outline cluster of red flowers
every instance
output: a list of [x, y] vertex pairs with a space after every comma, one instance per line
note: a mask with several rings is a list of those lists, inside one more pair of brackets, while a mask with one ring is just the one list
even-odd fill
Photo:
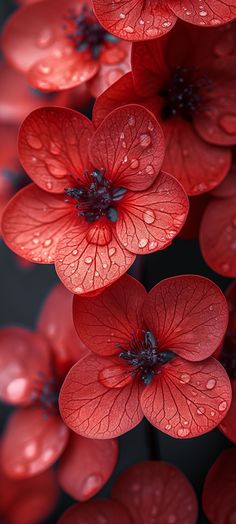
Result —
[[[0, 519], [9, 524], [37, 524], [51, 512], [57, 503], [59, 486], [78, 502], [59, 519], [60, 524], [196, 524], [198, 513], [196, 495], [185, 475], [172, 465], [161, 461], [145, 461], [130, 467], [115, 479], [110, 499], [88, 500], [100, 491], [112, 475], [118, 459], [118, 437], [131, 430], [146, 417], [152, 428], [178, 439], [198, 437], [217, 427], [236, 445], [236, 282], [230, 285], [225, 295], [213, 281], [198, 275], [179, 275], [159, 281], [148, 293], [138, 280], [126, 274], [137, 257], [164, 250], [179, 236], [187, 250], [185, 239], [198, 238], [202, 256], [209, 268], [225, 277], [236, 278], [236, 0], [169, 0], [158, 2], [129, 0], [18, 0], [18, 6], [5, 24], [2, 37], [3, 61], [0, 65], [0, 196], [1, 234], [6, 244], [17, 256], [31, 264], [53, 264], [61, 282], [49, 294], [40, 314], [34, 331], [11, 325], [0, 330], [0, 399], [13, 407], [4, 429], [0, 447], [0, 483], [3, 495], [0, 505]], [[206, 477], [203, 492], [203, 509], [212, 524], [233, 524], [236, 520], [235, 489], [235, 451], [234, 447], [220, 455]], [[223, 491], [226, 502], [218, 506]], [[18, 132], [18, 154], [15, 145]], [[16, 185], [25, 186], [16, 192]]]

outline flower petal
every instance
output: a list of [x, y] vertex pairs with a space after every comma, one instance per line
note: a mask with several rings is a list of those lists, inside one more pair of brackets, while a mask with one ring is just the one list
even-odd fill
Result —
[[19, 153], [21, 162], [27, 173], [37, 185], [49, 192], [58, 193], [64, 193], [64, 188], [70, 186], [73, 180], [72, 175], [76, 178], [83, 177], [84, 171], [89, 168], [87, 152], [89, 142], [93, 132], [93, 125], [86, 117], [79, 113], [70, 109], [57, 107], [41, 108], [35, 110], [26, 118], [21, 127], [19, 135]]
[[97, 17], [101, 24], [110, 32], [123, 39], [133, 41], [150, 39], [160, 37], [172, 28], [176, 21], [176, 17], [171, 9], [167, 6], [165, 1], [161, 0], [157, 4], [142, 2], [137, 3], [137, 0], [132, 0], [128, 2], [124, 0], [115, 4], [110, 0], [93, 0], [94, 9]]
[[58, 522], [58, 524], [73, 524], [78, 523], [94, 524], [99, 517], [101, 522], [105, 522], [108, 524], [133, 524], [129, 515], [125, 508], [117, 502], [113, 500], [109, 500], [96, 499], [73, 506], [66, 511], [61, 517]]
[[166, 133], [167, 148], [163, 166], [163, 170], [170, 173], [176, 177], [178, 181], [182, 184], [188, 195], [197, 195], [211, 190], [219, 184], [225, 177], [230, 167], [231, 159], [230, 149], [212, 145], [207, 143], [200, 138], [190, 123], [176, 117], [165, 129]]
[[3, 212], [2, 223], [2, 231], [3, 237], [6, 243], [15, 253], [28, 260], [39, 263], [53, 263], [55, 256], [55, 250], [57, 243], [65, 231], [76, 223], [78, 219], [71, 211], [71, 206], [65, 203], [63, 195], [51, 195], [40, 189], [35, 184], [31, 184], [20, 191], [12, 198]]
[[188, 438], [198, 436], [208, 432], [218, 425], [225, 416], [230, 406], [232, 392], [230, 382], [228, 376], [223, 367], [217, 360], [210, 358], [202, 362], [189, 362], [183, 359], [177, 357], [163, 367], [159, 375], [154, 378], [150, 385], [146, 386], [141, 398], [141, 403], [144, 414], [153, 425], [165, 433], [176, 438]]
[[[148, 253], [162, 249], [171, 243], [174, 238], [179, 232], [185, 221], [189, 207], [187, 195], [175, 178], [163, 172], [161, 172], [157, 179], [151, 187], [144, 192], [129, 192], [124, 197], [119, 206], [119, 218], [116, 227], [117, 236], [123, 245], [128, 247], [131, 252], [142, 254]], [[151, 172], [153, 168], [147, 164], [146, 171]]]
[[84, 501], [94, 496], [106, 483], [109, 479], [117, 462], [118, 452], [118, 445], [117, 441], [113, 439], [107, 440], [95, 440], [82, 437], [78, 435], [72, 434], [67, 448], [60, 462], [58, 473], [59, 482], [62, 489], [75, 499], [80, 501]]
[[236, 382], [235, 380], [231, 380], [232, 394], [232, 402], [230, 408], [225, 417], [219, 426], [219, 428], [229, 440], [235, 444], [236, 444], [236, 419], [235, 415], [236, 409]]
[[[143, 107], [138, 105], [133, 104], [124, 106], [115, 110], [110, 114], [106, 118], [95, 132], [90, 145], [90, 156], [93, 164], [97, 169], [105, 168], [107, 178], [113, 181], [117, 186], [135, 190], [143, 190], [150, 186], [156, 178], [160, 170], [164, 157], [165, 147], [163, 133], [159, 124], [153, 114]], [[152, 167], [152, 171], [146, 171], [147, 164]]]
[[0, 514], [3, 521], [9, 524], [34, 524], [37, 522], [43, 522], [55, 508], [59, 497], [58, 483], [54, 472], [52, 469], [44, 472], [29, 479], [14, 480], [9, 478], [1, 471], [0, 474], [0, 489], [1, 493], [0, 506]]
[[107, 367], [112, 366], [112, 360], [104, 357], [100, 357], [94, 354], [85, 358], [73, 366], [69, 372], [62, 386], [59, 399], [60, 409], [61, 415], [68, 427], [77, 433], [88, 438], [105, 439], [116, 437], [132, 429], [142, 420], [143, 416], [140, 404], [140, 395], [143, 388], [139, 381], [133, 380], [131, 384], [124, 387], [114, 389], [105, 387], [99, 380], [99, 374]]
[[38, 330], [46, 336], [50, 343], [55, 360], [56, 369], [59, 375], [64, 377], [72, 365], [82, 358], [88, 351], [88, 350], [79, 337], [76, 332], [74, 325], [72, 313], [72, 304], [73, 296], [65, 287], [58, 283], [50, 292], [47, 297], [40, 314], [37, 325]]
[[190, 483], [181, 471], [172, 465], [159, 461], [146, 461], [132, 466], [127, 469], [114, 481], [112, 492], [112, 497], [128, 508], [133, 520], [137, 524], [142, 524], [146, 522], [158, 522], [158, 524], [165, 524], [169, 522], [177, 522], [183, 524], [196, 524], [198, 511], [196, 495]]
[[189, 361], [199, 361], [205, 359], [212, 354], [219, 346], [222, 341], [226, 331], [228, 320], [228, 309], [226, 300], [222, 292], [218, 286], [209, 280], [203, 277], [195, 275], [183, 275], [163, 280], [151, 290], [144, 304], [143, 312], [145, 321], [148, 327], [153, 333], [159, 342], [160, 348], [168, 349], [176, 353]]
[[235, 502], [236, 478], [236, 448], [226, 449], [220, 454], [206, 476], [205, 483], [203, 489], [203, 495], [202, 502], [204, 511], [209, 521], [215, 524], [224, 524], [226, 523], [233, 524], [235, 520], [236, 503]]
[[32, 401], [32, 394], [39, 372], [48, 376], [50, 372], [50, 350], [46, 339], [39, 334], [17, 327], [9, 327], [0, 330], [0, 396], [1, 400], [8, 403], [17, 405], [31, 403]]
[[20, 479], [33, 476], [47, 469], [56, 461], [63, 451], [67, 443], [69, 435], [68, 428], [64, 425], [59, 416], [51, 414], [46, 417], [44, 409], [32, 407], [16, 411], [11, 415], [4, 433], [2, 443], [2, 463], [4, 471], [10, 478]]
[[103, 356], [116, 354], [118, 350], [117, 345], [126, 346], [131, 340], [132, 334], [142, 328], [143, 319], [142, 316], [142, 307], [147, 294], [143, 286], [136, 280], [128, 275], [124, 275], [120, 279], [98, 296], [89, 299], [77, 296], [74, 297], [74, 320], [76, 329], [80, 337], [87, 346], [94, 352]]
[[201, 8], [198, 0], [185, 0], [183, 3], [183, 0], [170, 0], [166, 3], [168, 3], [176, 16], [184, 20], [193, 24], [204, 26], [214, 26], [222, 24], [234, 19], [236, 15], [236, 6], [234, 0], [213, 0], [209, 3], [207, 3], [207, 7]]
[[118, 241], [114, 235], [111, 227], [107, 221], [100, 220], [91, 224], [87, 222], [80, 220], [75, 228], [67, 231], [63, 238], [58, 244], [56, 252], [56, 269], [59, 277], [65, 286], [71, 291], [77, 294], [82, 294], [107, 287], [119, 278], [133, 263], [135, 256], [124, 248]]
[[232, 277], [236, 277], [236, 259], [235, 255], [236, 251], [236, 211], [235, 207], [236, 203], [236, 197], [219, 200], [212, 200], [206, 208], [201, 224], [200, 233], [200, 244], [202, 255], [207, 264], [215, 271], [223, 276]]
[[[89, 88], [90, 92], [93, 97], [97, 97], [121, 77], [131, 69], [130, 61], [131, 47], [131, 43], [120, 40], [120, 41], [115, 42], [115, 44], [110, 50], [106, 50], [102, 53], [101, 62], [98, 74], [89, 82]], [[126, 105], [128, 102], [126, 100]]]
[[227, 198], [229, 197], [236, 196], [236, 163], [233, 163], [229, 172], [226, 177], [221, 184], [214, 189], [211, 193], [212, 196], [219, 198]]

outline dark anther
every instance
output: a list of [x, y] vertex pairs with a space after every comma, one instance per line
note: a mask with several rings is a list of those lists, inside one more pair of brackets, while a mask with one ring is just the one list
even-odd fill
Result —
[[74, 188], [65, 188], [65, 193], [68, 198], [65, 201], [72, 204], [74, 200], [79, 211], [77, 216], [82, 216], [88, 222], [94, 222], [98, 220], [103, 216], [106, 216], [108, 220], [114, 223], [118, 221], [118, 212], [115, 203], [122, 199], [127, 190], [124, 188], [112, 188], [111, 182], [105, 178], [104, 171], [95, 169], [92, 173], [85, 171], [86, 184], [78, 186]]
[[133, 336], [128, 350], [122, 351], [119, 355], [119, 357], [125, 360], [133, 368], [132, 373], [134, 377], [138, 373], [139, 373], [145, 385], [149, 385], [153, 377], [160, 369], [160, 367], [175, 358], [175, 353], [169, 350], [163, 351], [159, 349], [154, 336], [150, 331], [144, 331], [141, 338]]
[[38, 377], [35, 381], [34, 387], [32, 391], [31, 400], [37, 405], [41, 407], [48, 413], [53, 413], [58, 411], [58, 401], [59, 387], [55, 378], [50, 378], [42, 372], [38, 372]]
[[162, 115], [163, 119], [168, 119], [179, 114], [186, 120], [190, 121], [195, 113], [201, 109], [208, 92], [211, 91], [212, 83], [210, 79], [205, 75], [201, 75], [196, 68], [191, 68], [177, 67], [168, 85], [158, 93], [158, 94], [166, 100], [162, 109]]
[[63, 25], [63, 29], [65, 30], [66, 36], [72, 40], [77, 51], [80, 52], [89, 51], [94, 61], [98, 58], [104, 44], [114, 43], [118, 40], [116, 37], [108, 33], [98, 22], [95, 18], [91, 10], [89, 10], [87, 6], [84, 6], [79, 15], [75, 14], [73, 11], [68, 13], [68, 14], [65, 18], [65, 22]]

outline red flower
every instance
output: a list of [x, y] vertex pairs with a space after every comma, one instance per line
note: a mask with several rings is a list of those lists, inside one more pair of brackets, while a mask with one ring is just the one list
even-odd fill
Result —
[[42, 334], [30, 332], [19, 328], [8, 328], [0, 330], [0, 355], [1, 359], [0, 374], [0, 396], [2, 400], [20, 406], [20, 409], [14, 411], [7, 423], [2, 440], [1, 458], [5, 474], [11, 478], [22, 479], [37, 475], [46, 470], [62, 456], [58, 470], [58, 477], [61, 487], [77, 500], [86, 500], [95, 494], [106, 483], [114, 468], [117, 458], [117, 441], [111, 440], [102, 442], [88, 439], [70, 433], [59, 416], [58, 407], [58, 389], [70, 365], [76, 362], [88, 351], [80, 341], [75, 332], [72, 321], [72, 295], [60, 285], [50, 294], [39, 319], [39, 328], [47, 337]]
[[140, 106], [132, 105], [117, 110], [110, 114], [95, 132], [91, 121], [79, 113], [63, 108], [44, 108], [35, 111], [26, 119], [21, 128], [19, 142], [20, 158], [25, 169], [37, 185], [33, 184], [22, 190], [10, 201], [3, 216], [2, 228], [4, 239], [12, 250], [31, 261], [43, 263], [55, 263], [58, 275], [68, 289], [76, 293], [86, 293], [103, 288], [119, 278], [132, 264], [137, 253], [144, 254], [164, 248], [169, 245], [184, 223], [188, 209], [187, 198], [183, 189], [173, 177], [164, 173], [158, 174], [164, 157], [164, 140], [160, 126], [150, 112]]
[[1, 521], [11, 524], [37, 524], [47, 518], [56, 505], [58, 497], [58, 486], [54, 472], [49, 470], [30, 479], [18, 480], [14, 480], [7, 477], [4, 473], [1, 467], [0, 472], [0, 489], [1, 493], [0, 504], [0, 515]]
[[171, 465], [164, 462], [158, 461], [154, 462], [146, 461], [130, 467], [121, 474], [116, 480], [113, 486], [112, 493], [112, 499], [108, 500], [95, 500], [74, 506], [65, 512], [57, 524], [72, 524], [84, 522], [86, 518], [86, 524], [93, 524], [100, 519], [108, 524], [141, 524], [145, 523], [172, 524], [176, 523], [187, 524], [196, 524], [197, 520], [197, 503], [196, 496], [190, 483], [184, 475], [178, 469]]
[[73, 431], [90, 438], [109, 438], [120, 435], [135, 427], [145, 415], [154, 426], [171, 436], [183, 438], [196, 436], [209, 431], [221, 421], [230, 405], [231, 397], [230, 383], [224, 368], [214, 359], [209, 357], [219, 346], [226, 330], [228, 317], [226, 300], [217, 286], [209, 280], [199, 276], [183, 276], [166, 279], [154, 287], [148, 295], [142, 285], [132, 278], [126, 275], [102, 294], [88, 300], [82, 297], [74, 297], [74, 319], [76, 328], [81, 338], [93, 352], [70, 370], [61, 388], [59, 400], [61, 414], [65, 422]]
[[236, 492], [236, 448], [232, 448], [230, 449], [225, 449], [220, 455], [209, 471], [205, 480], [203, 492], [203, 499], [202, 499], [204, 511], [211, 524], [234, 524], [236, 515], [235, 490]]
[[216, 26], [228, 22], [236, 17], [236, 4], [235, 0], [215, 0], [209, 3], [205, 6], [199, 4], [199, 0], [172, 0], [153, 2], [143, 0], [139, 2], [124, 0], [121, 2], [114, 2], [114, 0], [93, 0], [94, 9], [97, 17], [100, 22], [108, 31], [121, 38], [132, 41], [147, 40], [154, 39], [163, 35], [172, 29], [178, 17], [179, 18], [194, 25], [205, 26]]
[[[106, 85], [109, 85], [129, 69], [129, 59], [130, 47], [128, 43], [120, 41], [108, 33], [100, 26], [91, 9], [89, 0], [47, 0], [40, 2], [36, 2], [18, 9], [8, 21], [3, 34], [3, 51], [12, 65], [27, 75], [29, 82], [34, 86], [45, 91], [55, 91], [68, 88], [82, 84], [101, 74], [100, 84], [104, 84], [104, 76], [106, 76]], [[96, 79], [96, 89], [101, 88], [98, 84], [98, 79]]]
[[155, 114], [163, 127], [167, 142], [167, 149], [163, 168], [174, 175], [182, 184], [189, 195], [196, 195], [211, 190], [221, 182], [228, 172], [231, 161], [230, 148], [221, 146], [228, 146], [236, 143], [236, 100], [235, 96], [236, 80], [234, 64], [236, 59], [235, 24], [216, 29], [203, 29], [191, 26], [179, 21], [173, 30], [163, 38], [147, 42], [134, 43], [132, 50], [132, 72], [125, 75], [97, 99], [94, 111], [94, 123], [99, 124], [106, 115], [116, 107], [129, 103], [138, 103], [145, 106]]
[[216, 198], [212, 198], [210, 202], [207, 206], [202, 218], [199, 238], [202, 255], [207, 264], [215, 271], [220, 274], [227, 277], [236, 277], [236, 163], [235, 161], [229, 174], [224, 181], [213, 194]]

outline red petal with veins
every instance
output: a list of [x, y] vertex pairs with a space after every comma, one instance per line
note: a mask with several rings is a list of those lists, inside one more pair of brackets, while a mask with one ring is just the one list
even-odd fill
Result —
[[111, 358], [100, 357], [94, 354], [85, 358], [73, 366], [69, 372], [62, 386], [59, 399], [60, 409], [61, 415], [68, 427], [77, 433], [88, 438], [105, 439], [116, 437], [132, 429], [142, 420], [143, 416], [140, 404], [140, 396], [144, 386], [134, 379], [131, 384], [124, 387], [114, 389], [105, 387], [99, 380], [99, 374], [107, 367], [111, 366], [113, 362]]
[[[117, 236], [122, 244], [128, 247], [130, 251], [139, 254], [144, 254], [163, 249], [168, 246], [179, 232], [186, 219], [189, 207], [187, 195], [175, 178], [163, 172], [162, 171], [154, 183], [148, 190], [141, 192], [129, 192], [122, 200], [119, 206], [119, 218], [116, 227]], [[147, 165], [146, 172], [151, 173], [153, 169], [152, 165]]]
[[47, 414], [46, 410], [33, 407], [15, 411], [9, 418], [2, 440], [2, 462], [3, 468], [7, 476], [17, 479], [21, 479], [33, 476], [47, 469], [54, 464], [63, 451], [67, 443], [69, 435], [68, 428], [64, 425], [59, 416], [55, 415], [51, 413]]
[[26, 118], [21, 127], [19, 137], [19, 153], [21, 162], [27, 173], [37, 185], [49, 192], [58, 193], [64, 193], [64, 188], [73, 186], [73, 178], [83, 178], [84, 172], [89, 166], [87, 152], [89, 142], [93, 132], [93, 125], [86, 117], [79, 113], [70, 109], [57, 107], [59, 108], [40, 108], [34, 111]]
[[143, 312], [145, 321], [149, 329], [152, 331], [159, 343], [159, 347], [171, 350], [187, 360], [192, 361], [199, 361], [204, 359], [213, 354], [222, 341], [226, 331], [228, 320], [228, 310], [227, 303], [223, 294], [216, 284], [209, 280], [203, 277], [195, 275], [184, 275], [166, 279], [157, 284], [150, 292], [144, 304]]
[[230, 21], [234, 19], [236, 15], [236, 7], [235, 0], [211, 0], [211, 2], [207, 2], [205, 6], [201, 7], [198, 0], [169, 0], [167, 3], [169, 4], [171, 9], [175, 14], [178, 17], [190, 23], [202, 26], [210, 26], [214, 27], [218, 25], [223, 24]]
[[220, 183], [226, 175], [230, 167], [231, 161], [231, 154], [229, 149], [212, 145], [202, 140], [198, 135], [190, 123], [179, 118], [176, 118], [166, 126], [166, 132], [167, 148], [163, 166], [164, 170], [174, 175], [183, 186], [188, 195], [196, 195], [210, 191]]
[[76, 329], [80, 337], [87, 346], [94, 352], [104, 356], [117, 354], [118, 350], [117, 345], [126, 346], [131, 340], [132, 335], [142, 328], [143, 320], [142, 307], [147, 294], [143, 286], [136, 280], [128, 275], [124, 276], [98, 296], [89, 299], [77, 296], [74, 297], [74, 321]]
[[14, 327], [0, 329], [0, 397], [2, 401], [12, 404], [26, 404], [32, 402], [32, 392], [39, 373], [43, 373], [47, 376], [51, 376], [49, 368], [50, 358], [49, 346], [45, 338], [39, 334], [28, 331], [22, 328]]
[[203, 492], [203, 496], [202, 500], [204, 512], [211, 523], [218, 524], [234, 524], [236, 515], [236, 502], [235, 498], [236, 482], [236, 448], [232, 448], [228, 449], [225, 449], [218, 457], [206, 476]]
[[14, 480], [7, 477], [5, 475], [1, 470], [0, 475], [0, 489], [1, 493], [0, 508], [0, 513], [1, 519], [9, 524], [37, 524], [47, 518], [56, 505], [58, 498], [58, 484], [54, 473], [52, 470], [48, 470], [39, 475], [29, 479]]
[[235, 255], [236, 251], [236, 211], [235, 207], [236, 203], [236, 197], [219, 200], [213, 200], [207, 207], [202, 219], [200, 231], [200, 244], [202, 255], [207, 264], [215, 271], [223, 276], [232, 277], [236, 277], [236, 259]]
[[[90, 157], [93, 164], [98, 169], [105, 168], [106, 176], [118, 187], [123, 187], [134, 190], [143, 190], [149, 187], [156, 178], [159, 172], [164, 158], [165, 148], [163, 133], [159, 124], [153, 114], [143, 107], [135, 104], [125, 106], [117, 109], [107, 116], [106, 118], [95, 132], [90, 144]], [[147, 166], [151, 166], [149, 171], [146, 170]]]
[[76, 333], [73, 320], [72, 311], [72, 305], [73, 295], [60, 284], [57, 284], [48, 295], [41, 311], [37, 324], [38, 330], [44, 334], [50, 342], [55, 360], [56, 369], [59, 375], [64, 377], [67, 371], [69, 371], [70, 367], [86, 354], [88, 350]]
[[108, 440], [98, 440], [88, 439], [71, 433], [69, 444], [60, 462], [58, 473], [60, 486], [72, 497], [77, 500], [82, 501], [88, 500], [96, 494], [106, 483], [109, 479], [117, 462], [118, 452], [118, 445], [117, 441], [112, 439]]
[[221, 184], [214, 189], [211, 193], [214, 197], [221, 198], [226, 198], [234, 196], [236, 196], [236, 163], [234, 163], [231, 167], [230, 171], [226, 177]]
[[225, 416], [230, 406], [232, 393], [231, 386], [228, 376], [223, 367], [217, 360], [210, 358], [202, 362], [189, 362], [183, 359], [177, 357], [169, 363], [163, 366], [159, 373], [153, 379], [151, 383], [145, 388], [141, 397], [141, 404], [144, 414], [151, 423], [160, 430], [167, 434], [176, 438], [188, 438], [195, 437], [210, 431], [220, 423]]
[[155, 522], [159, 524], [173, 523], [190, 524], [196, 524], [198, 511], [196, 495], [190, 483], [180, 470], [171, 465], [164, 462], [156, 461], [155, 462], [147, 461], [132, 466], [123, 472], [116, 480], [113, 486], [112, 493], [112, 497], [114, 498], [128, 509], [135, 524], [147, 524], [147, 522]]
[[236, 409], [236, 382], [235, 380], [231, 380], [232, 394], [232, 402], [229, 410], [225, 417], [219, 426], [219, 428], [225, 435], [225, 436], [235, 444], [236, 444], [236, 419], [235, 415]]
[[126, 509], [117, 502], [113, 500], [107, 500], [97, 499], [77, 505], [75, 505], [68, 509], [61, 517], [58, 522], [58, 524], [95, 524], [96, 520], [99, 522], [109, 524], [133, 524], [129, 515]]
[[72, 292], [78, 294], [82, 294], [103, 288], [110, 285], [124, 274], [134, 261], [135, 256], [123, 247], [120, 244], [113, 233], [113, 229], [106, 219], [90, 224], [81, 218], [76, 227], [67, 231], [57, 246], [56, 255], [56, 271], [63, 284]]
[[171, 29], [174, 25], [176, 21], [176, 17], [171, 9], [167, 6], [165, 1], [161, 0], [156, 4], [149, 2], [147, 3], [143, 1], [139, 2], [136, 0], [129, 1], [125, 0], [115, 3], [111, 0], [93, 0], [94, 9], [97, 17], [101, 24], [110, 32], [123, 39], [132, 41], [141, 40], [153, 39], [161, 36]]
[[3, 213], [2, 222], [2, 231], [3, 237], [7, 245], [17, 254], [33, 262], [42, 263], [53, 263], [55, 256], [55, 248], [62, 235], [77, 222], [77, 217], [72, 213], [71, 206], [65, 203], [63, 195], [51, 195], [40, 189], [34, 183], [27, 186], [17, 193], [10, 201]]

